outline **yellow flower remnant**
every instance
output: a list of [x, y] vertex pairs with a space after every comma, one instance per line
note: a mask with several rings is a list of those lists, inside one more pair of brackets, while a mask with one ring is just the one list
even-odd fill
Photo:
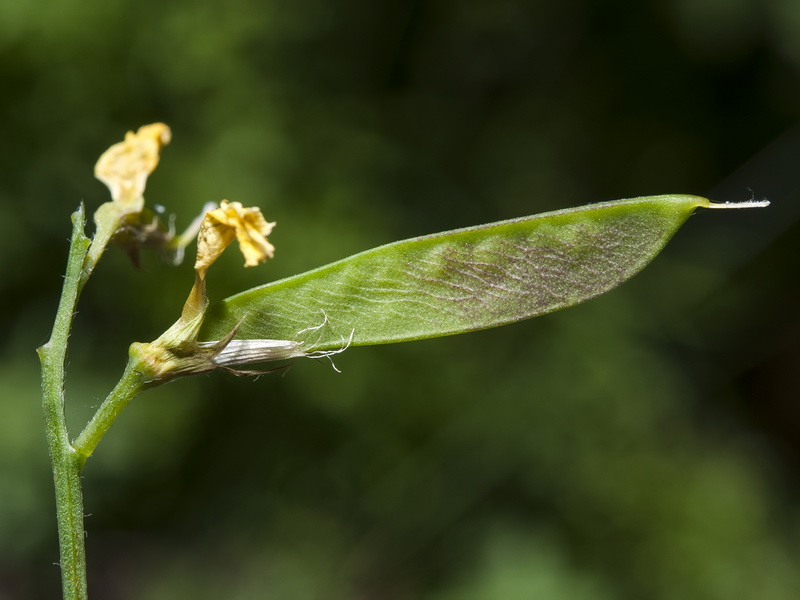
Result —
[[245, 259], [245, 267], [252, 267], [273, 257], [275, 248], [267, 239], [276, 223], [266, 221], [258, 207], [243, 207], [241, 203], [223, 200], [218, 208], [207, 212], [201, 226], [198, 238], [198, 249], [195, 270], [202, 273], [213, 263], [227, 246], [236, 238]]
[[200, 343], [197, 339], [208, 305], [206, 290], [206, 271], [232, 241], [237, 238], [245, 260], [245, 266], [254, 266], [272, 257], [275, 249], [267, 239], [275, 224], [266, 221], [258, 207], [246, 208], [241, 203], [222, 200], [219, 207], [207, 211], [200, 226], [197, 243], [197, 257], [195, 265], [195, 282], [186, 301], [180, 318], [156, 340], [150, 343], [138, 343], [131, 346], [131, 358], [137, 362], [137, 368], [147, 379], [149, 385], [156, 385], [175, 377], [200, 373], [220, 368], [231, 370], [230, 365], [266, 360], [276, 360], [307, 355], [300, 350], [301, 343], [281, 340], [262, 340], [260, 345], [238, 341], [230, 352], [225, 352], [236, 332], [236, 328], [220, 341]]
[[271, 233], [275, 223], [267, 222], [258, 207], [243, 207], [241, 203], [223, 200], [219, 207], [208, 210], [204, 215], [197, 238], [197, 255], [195, 265], [195, 283], [184, 306], [182, 317], [175, 325], [180, 328], [186, 324], [202, 318], [208, 305], [205, 278], [207, 270], [235, 238], [239, 241], [240, 248], [245, 258], [245, 266], [254, 266], [272, 257], [275, 249], [266, 237]]
[[147, 178], [158, 165], [160, 149], [170, 141], [171, 135], [170, 129], [162, 122], [140, 127], [136, 133], [128, 132], [124, 141], [111, 146], [100, 158], [95, 166], [95, 176], [109, 188], [113, 200], [100, 205], [94, 215], [96, 231], [84, 262], [81, 285], [87, 281], [110, 241], [116, 237], [136, 263], [138, 249], [144, 245], [166, 246], [170, 236], [165, 234], [153, 214], [146, 215], [143, 196]]
[[100, 157], [95, 167], [95, 176], [109, 188], [114, 203], [125, 214], [140, 213], [144, 206], [144, 191], [147, 179], [158, 164], [160, 149], [171, 140], [171, 132], [168, 126], [161, 122], [140, 127], [136, 133], [131, 131], [126, 134], [125, 140], [112, 146]]

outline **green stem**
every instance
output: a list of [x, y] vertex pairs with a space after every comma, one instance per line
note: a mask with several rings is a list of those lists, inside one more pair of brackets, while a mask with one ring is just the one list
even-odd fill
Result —
[[87, 598], [86, 567], [83, 519], [83, 505], [80, 479], [81, 459], [70, 444], [64, 411], [64, 375], [66, 354], [69, 334], [81, 286], [82, 268], [90, 241], [84, 236], [85, 213], [82, 205], [72, 216], [73, 228], [68, 263], [61, 297], [51, 337], [47, 343], [38, 349], [42, 370], [43, 405], [48, 446], [54, 477], [62, 578], [63, 595], [66, 600], [82, 600]]
[[73, 443], [74, 450], [80, 455], [81, 465], [92, 454], [97, 445], [121, 412], [133, 398], [147, 387], [145, 377], [137, 370], [138, 362], [131, 359], [128, 364], [120, 380]]
[[101, 216], [96, 225], [96, 230], [82, 265], [81, 276], [79, 284], [79, 292], [88, 280], [114, 234], [119, 227], [122, 219], [121, 215], [117, 214], [117, 209], [112, 201], [101, 206], [95, 214]]

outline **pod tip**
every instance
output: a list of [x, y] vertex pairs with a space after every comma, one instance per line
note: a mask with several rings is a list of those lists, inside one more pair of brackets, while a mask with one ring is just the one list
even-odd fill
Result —
[[719, 209], [729, 209], [752, 208], [766, 207], [770, 205], [770, 201], [764, 199], [760, 200], [751, 200], [743, 202], [732, 202], [716, 203], [708, 202], [705, 206], [706, 208]]

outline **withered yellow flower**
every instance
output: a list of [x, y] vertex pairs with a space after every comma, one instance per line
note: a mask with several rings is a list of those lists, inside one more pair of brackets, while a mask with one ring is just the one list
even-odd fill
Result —
[[243, 207], [241, 203], [223, 200], [218, 208], [207, 212], [201, 226], [198, 238], [198, 248], [195, 269], [201, 272], [209, 267], [236, 237], [245, 260], [245, 266], [249, 267], [265, 261], [274, 255], [274, 247], [265, 237], [271, 233], [275, 223], [266, 221], [258, 207]]
[[112, 146], [100, 157], [95, 167], [95, 176], [109, 188], [114, 204], [128, 214], [141, 212], [144, 206], [144, 191], [147, 179], [159, 163], [160, 148], [170, 142], [171, 132], [168, 126], [160, 122], [140, 127], [136, 133], [131, 131], [126, 134], [125, 140]]
[[302, 342], [283, 340], [233, 341], [238, 326], [221, 340], [214, 342], [198, 342], [197, 338], [208, 306], [206, 291], [206, 271], [232, 241], [237, 238], [245, 260], [245, 266], [254, 266], [272, 257], [275, 249], [267, 239], [275, 224], [266, 221], [258, 207], [246, 208], [241, 203], [222, 200], [219, 207], [206, 211], [199, 228], [194, 285], [184, 305], [181, 317], [157, 339], [150, 343], [139, 343], [131, 345], [131, 357], [135, 359], [142, 373], [149, 379], [148, 384], [157, 385], [175, 377], [205, 372], [219, 368], [242, 374], [250, 373], [232, 370], [233, 365], [284, 359], [301, 356], [319, 357], [329, 355], [301, 351]]

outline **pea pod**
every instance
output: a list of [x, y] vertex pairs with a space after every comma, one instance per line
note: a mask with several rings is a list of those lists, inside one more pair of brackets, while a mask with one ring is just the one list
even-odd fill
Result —
[[615, 288], [649, 264], [696, 208], [732, 208], [763, 206], [768, 203], [714, 204], [702, 197], [686, 195], [661, 195], [600, 203], [403, 240], [368, 250], [322, 267], [234, 295], [209, 308], [201, 335], [202, 339], [220, 339], [237, 327], [236, 339], [264, 339], [290, 340], [302, 343], [305, 350], [326, 351], [349, 345], [366, 345], [416, 340], [460, 333], [498, 326], [573, 306]]

